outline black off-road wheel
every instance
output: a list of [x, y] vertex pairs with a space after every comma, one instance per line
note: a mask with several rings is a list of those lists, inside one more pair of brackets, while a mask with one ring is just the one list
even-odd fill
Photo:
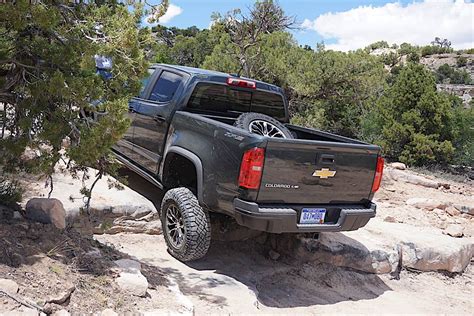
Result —
[[195, 260], [204, 257], [209, 249], [211, 238], [211, 231], [209, 214], [200, 206], [196, 197], [188, 188], [173, 188], [166, 192], [161, 205], [161, 212], [160, 216], [162, 225], [163, 234], [170, 254], [182, 262]]
[[238, 117], [234, 124], [234, 126], [244, 129], [256, 134], [273, 138], [287, 138], [292, 139], [294, 138], [291, 132], [281, 123], [277, 120], [269, 116], [260, 113], [248, 112], [249, 113], [244, 113]]

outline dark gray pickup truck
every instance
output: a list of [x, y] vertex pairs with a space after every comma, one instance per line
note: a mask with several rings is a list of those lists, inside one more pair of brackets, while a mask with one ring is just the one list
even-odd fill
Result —
[[146, 179], [165, 191], [160, 213], [164, 236], [171, 254], [182, 261], [195, 260], [205, 255], [210, 244], [211, 228], [209, 212], [216, 212], [234, 218], [237, 223], [252, 229], [274, 233], [343, 231], [354, 230], [364, 226], [375, 214], [376, 205], [370, 201], [381, 183], [383, 163], [378, 146], [316, 130], [290, 125], [287, 101], [281, 88], [262, 82], [223, 73], [193, 68], [160, 64], [151, 67], [140, 94], [128, 103], [131, 126], [125, 136], [113, 147], [118, 159]]

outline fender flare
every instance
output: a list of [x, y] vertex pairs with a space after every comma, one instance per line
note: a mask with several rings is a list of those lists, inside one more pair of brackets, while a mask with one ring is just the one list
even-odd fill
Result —
[[186, 158], [191, 161], [194, 165], [196, 170], [197, 176], [197, 197], [200, 204], [204, 204], [203, 195], [203, 168], [202, 163], [200, 159], [197, 155], [190, 151], [181, 147], [177, 146], [170, 146], [167, 151], [163, 161], [166, 162], [169, 153], [174, 153], [180, 155]]

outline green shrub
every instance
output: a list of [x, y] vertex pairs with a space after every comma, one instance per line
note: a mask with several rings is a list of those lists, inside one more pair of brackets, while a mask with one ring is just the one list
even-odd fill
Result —
[[399, 159], [402, 162], [413, 166], [418, 165], [433, 164], [437, 163], [442, 164], [447, 164], [452, 159], [454, 152], [454, 147], [450, 141], [438, 141], [436, 135], [426, 135], [417, 133], [412, 136], [411, 141], [406, 144], [400, 154]]
[[388, 48], [390, 47], [388, 43], [385, 41], [378, 41], [373, 43], [368, 46], [369, 50], [369, 52], [376, 49], [384, 48]]
[[463, 67], [467, 65], [467, 58], [463, 56], [459, 56], [461, 57], [458, 57], [456, 63], [457, 61], [457, 66], [459, 67]]
[[17, 181], [12, 180], [4, 176], [0, 176], [0, 204], [10, 206], [20, 202], [22, 199], [23, 190], [20, 187]]
[[433, 46], [425, 46], [421, 48], [421, 55], [422, 57], [430, 55], [437, 54], [451, 53], [454, 51], [453, 49], [449, 47], [445, 47], [435, 46], [431, 45]]
[[302, 112], [294, 114], [291, 119], [291, 123], [293, 124], [310, 128], [323, 129], [325, 120], [324, 109], [315, 106], [309, 108]]
[[381, 145], [387, 158], [399, 160], [414, 166], [437, 164], [445, 164], [453, 160], [455, 150], [453, 143], [456, 133], [454, 126], [454, 114], [450, 97], [436, 90], [435, 79], [431, 72], [422, 65], [411, 63], [399, 69], [398, 74], [394, 75], [393, 82], [378, 101], [375, 110], [362, 119], [361, 132], [364, 139], [373, 141]]
[[452, 125], [454, 137], [453, 138], [453, 143], [455, 150], [453, 162], [458, 165], [462, 165], [474, 167], [474, 109], [472, 106], [469, 108], [464, 108], [461, 99], [454, 95], [449, 95], [453, 105], [453, 118]]
[[464, 70], [458, 70], [452, 67], [447, 64], [444, 64], [437, 69], [436, 74], [437, 82], [440, 83], [463, 84], [470, 84], [471, 82], [471, 78], [468, 72]]
[[418, 46], [414, 46], [410, 44], [406, 43], [402, 43], [399, 48], [398, 53], [401, 55], [406, 55], [408, 61], [418, 63], [420, 59], [420, 49]]
[[471, 48], [464, 51], [466, 54], [474, 54], [474, 48]]
[[383, 54], [381, 57], [382, 62], [386, 65], [390, 66], [391, 67], [395, 66], [398, 63], [399, 59], [399, 55], [396, 53], [391, 52], [388, 54]]

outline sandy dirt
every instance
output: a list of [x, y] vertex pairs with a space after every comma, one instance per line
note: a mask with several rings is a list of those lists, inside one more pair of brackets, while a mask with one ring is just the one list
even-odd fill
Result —
[[[149, 284], [148, 295], [143, 298], [132, 296], [118, 287], [114, 280], [117, 275], [112, 261], [129, 257], [127, 255], [94, 241], [91, 236], [81, 235], [73, 231], [62, 232], [49, 225], [14, 220], [6, 222], [0, 222], [0, 278], [6, 278], [15, 281], [19, 287], [19, 291], [16, 296], [43, 307], [48, 300], [61, 297], [72, 287], [73, 291], [69, 298], [62, 304], [52, 304], [48, 307], [50, 312], [63, 309], [76, 313], [82, 313], [99, 312], [105, 309], [110, 308], [120, 313], [144, 311], [158, 309], [168, 309], [174, 306], [175, 295], [168, 290], [169, 283], [163, 271], [155, 266], [142, 264], [142, 273], [147, 277]], [[0, 293], [0, 315], [9, 312], [26, 312], [32, 310]]]

